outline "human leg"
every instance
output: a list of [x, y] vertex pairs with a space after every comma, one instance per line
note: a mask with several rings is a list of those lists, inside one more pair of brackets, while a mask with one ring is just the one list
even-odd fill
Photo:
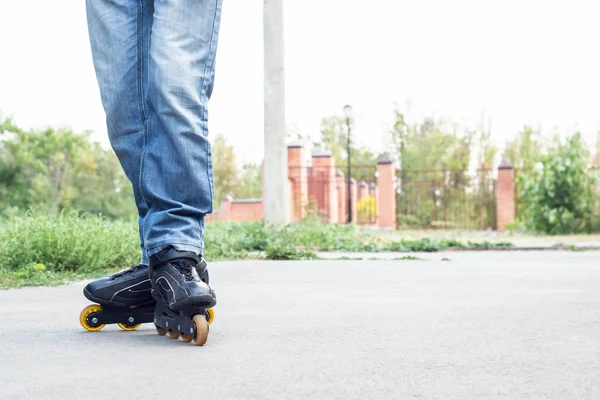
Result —
[[150, 207], [143, 222], [144, 242], [150, 256], [171, 245], [181, 251], [190, 251], [200, 255], [203, 251], [204, 225], [204, 216], [213, 210], [213, 177], [210, 144], [208, 140], [208, 119], [207, 104], [211, 95], [214, 78], [214, 67], [221, 12], [221, 0], [155, 0], [149, 55], [149, 80], [147, 100], [147, 143], [142, 157], [140, 190]]
[[148, 77], [148, 56], [150, 44], [150, 33], [152, 26], [153, 0], [87, 0], [86, 5], [89, 35], [94, 65], [103, 105], [106, 115], [107, 129], [111, 145], [115, 152], [127, 177], [132, 182], [134, 197], [138, 211], [142, 257], [141, 264], [148, 265], [148, 257], [144, 245], [143, 222], [150, 206], [142, 196], [140, 190], [140, 168], [142, 152], [146, 142], [146, 108], [145, 101]]

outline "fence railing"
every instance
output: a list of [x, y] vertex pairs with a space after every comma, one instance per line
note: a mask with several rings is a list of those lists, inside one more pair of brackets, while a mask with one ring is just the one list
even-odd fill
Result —
[[437, 229], [471, 229], [482, 230], [490, 228], [495, 230], [497, 225], [496, 214], [497, 210], [495, 169], [489, 168], [473, 170], [445, 169], [417, 170], [402, 170], [397, 172], [397, 200], [398, 228]]

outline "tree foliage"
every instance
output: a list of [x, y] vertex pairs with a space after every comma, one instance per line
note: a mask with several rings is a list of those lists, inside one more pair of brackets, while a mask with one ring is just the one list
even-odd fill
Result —
[[[348, 134], [347, 125], [344, 118], [337, 116], [332, 116], [321, 119], [320, 136], [320, 140], [313, 142], [313, 148], [327, 151], [331, 153], [335, 161], [336, 168], [342, 171], [346, 175], [348, 159]], [[350, 153], [351, 163], [354, 167], [352, 170], [352, 176], [357, 182], [364, 181], [370, 183], [375, 181], [375, 173], [378, 154], [364, 147], [358, 145], [351, 135], [350, 140]]]
[[578, 132], [565, 140], [557, 138], [548, 153], [540, 157], [541, 167], [520, 175], [519, 179], [523, 188], [520, 202], [522, 206], [519, 219], [526, 229], [545, 234], [563, 234], [588, 232], [592, 229], [594, 201], [593, 188], [593, 180], [588, 170], [589, 154]]
[[89, 133], [76, 133], [69, 129], [24, 130], [15, 125], [11, 119], [2, 119], [0, 123], [0, 130], [3, 134], [3, 139], [0, 143], [0, 211], [10, 208], [27, 209], [32, 208], [55, 215], [65, 208], [76, 208], [85, 212], [100, 213], [110, 217], [133, 218], [136, 214], [131, 185], [123, 173], [113, 152], [103, 149], [96, 143], [90, 143]]
[[228, 143], [226, 137], [218, 133], [212, 145], [212, 153], [214, 169], [215, 197], [215, 204], [219, 204], [222, 197], [228, 195], [232, 196], [235, 199], [260, 198], [262, 195], [261, 170], [259, 165], [252, 163], [245, 164], [238, 168], [234, 147]]
[[418, 123], [409, 123], [402, 111], [396, 110], [394, 123], [390, 132], [392, 156], [399, 168], [398, 177], [399, 192], [397, 198], [398, 226], [458, 228], [474, 228], [483, 229], [495, 226], [495, 203], [493, 182], [488, 171], [479, 171], [471, 167], [489, 169], [498, 150], [492, 143], [489, 129], [479, 128], [474, 130], [460, 129], [457, 125], [427, 117]]
[[516, 137], [506, 143], [505, 149], [503, 157], [507, 161], [515, 168], [520, 169], [529, 169], [534, 167], [536, 163], [540, 160], [543, 150], [540, 132], [535, 130], [527, 124], [517, 135]]

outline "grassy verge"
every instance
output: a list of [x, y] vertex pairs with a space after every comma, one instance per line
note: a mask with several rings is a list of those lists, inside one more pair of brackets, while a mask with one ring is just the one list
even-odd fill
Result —
[[105, 268], [94, 271], [77, 272], [67, 271], [48, 271], [43, 264], [34, 264], [24, 267], [16, 271], [0, 271], [0, 289], [21, 287], [28, 286], [56, 286], [88, 279], [98, 278], [118, 272], [121, 268]]
[[[37, 285], [51, 285], [104, 275], [137, 263], [140, 257], [136, 222], [114, 221], [99, 216], [81, 215], [75, 212], [66, 212], [58, 216], [41, 215], [32, 213], [0, 221], [0, 288]], [[326, 225], [310, 219], [290, 225], [278, 232], [262, 222], [240, 223], [214, 223], [206, 225], [205, 256], [208, 261], [246, 259], [294, 260], [303, 259], [316, 259], [316, 251], [369, 252], [391, 251], [395, 252], [436, 251], [450, 249], [485, 249], [510, 247], [511, 243], [477, 243], [443, 239], [390, 240], [371, 232], [362, 231], [353, 226], [341, 225]]]

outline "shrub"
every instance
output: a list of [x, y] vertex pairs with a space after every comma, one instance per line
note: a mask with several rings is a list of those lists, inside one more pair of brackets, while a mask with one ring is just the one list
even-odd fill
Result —
[[522, 186], [522, 194], [520, 200], [521, 209], [519, 219], [526, 229], [540, 233], [549, 234], [565, 234], [589, 232], [592, 227], [592, 219], [594, 202], [593, 193], [593, 182], [587, 167], [588, 154], [585, 149], [579, 134], [575, 134], [564, 142], [558, 139], [548, 153], [541, 158], [541, 167], [520, 175], [519, 179]]
[[366, 197], [359, 200], [356, 206], [357, 208], [357, 215], [358, 223], [371, 223], [375, 221], [376, 217], [376, 207], [375, 198], [370, 195]]
[[82, 215], [74, 211], [61, 213], [57, 216], [38, 214], [30, 211], [24, 215], [9, 218], [0, 231], [0, 269], [15, 271], [30, 265], [43, 264], [48, 271], [89, 271], [112, 267], [120, 267], [137, 263], [140, 257], [139, 240], [136, 223], [110, 220], [100, 216]]

